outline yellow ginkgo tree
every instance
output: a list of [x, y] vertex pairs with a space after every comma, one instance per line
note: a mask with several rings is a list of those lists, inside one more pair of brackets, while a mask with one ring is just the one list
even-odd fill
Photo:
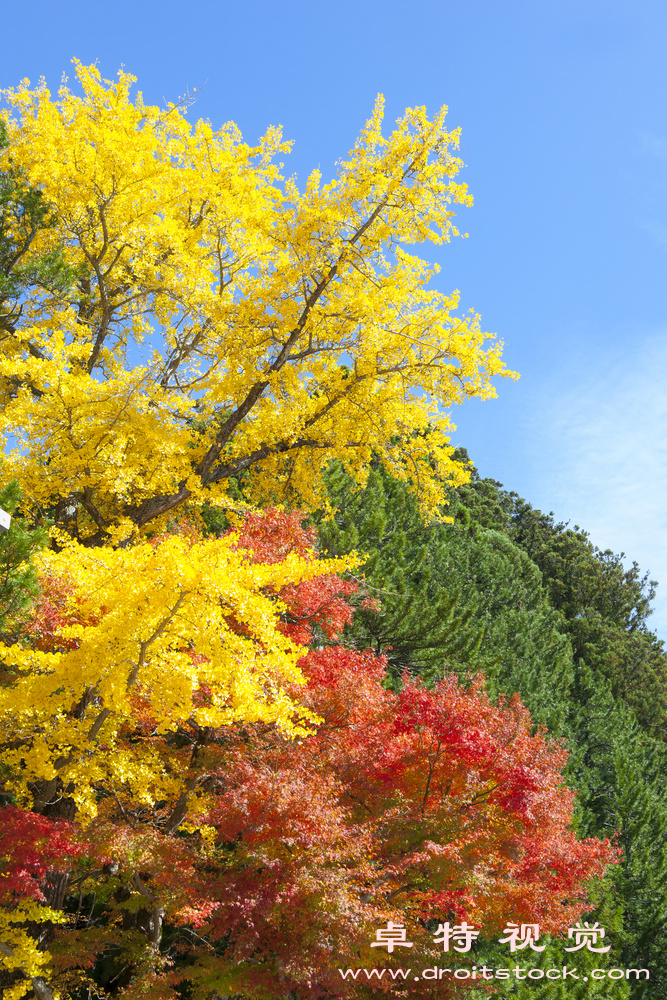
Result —
[[315, 170], [301, 191], [293, 179], [283, 179], [276, 159], [289, 151], [278, 128], [270, 128], [256, 147], [247, 146], [231, 122], [216, 132], [208, 122], [189, 123], [182, 106], [152, 107], [129, 95], [133, 77], [121, 72], [116, 83], [102, 80], [96, 68], [76, 65], [82, 97], [63, 88], [55, 101], [44, 84], [30, 90], [27, 82], [7, 94], [4, 123], [10, 144], [0, 156], [0, 169], [17, 171], [53, 211], [52, 223], [36, 233], [23, 260], [61, 253], [71, 284], [33, 285], [0, 330], [0, 430], [17, 446], [3, 468], [20, 482], [26, 504], [37, 510], [54, 509], [58, 526], [85, 545], [125, 542], [184, 504], [229, 503], [230, 481], [242, 476], [246, 498], [321, 503], [320, 470], [330, 459], [339, 459], [361, 480], [372, 453], [416, 489], [426, 509], [442, 503], [444, 482], [464, 482], [467, 472], [451, 459], [444, 408], [472, 397], [493, 397], [492, 376], [505, 373], [498, 343], [487, 344], [476, 315], [457, 316], [458, 292], [446, 295], [427, 286], [436, 269], [407, 249], [414, 244], [447, 242], [456, 231], [451, 205], [471, 203], [465, 184], [457, 182], [459, 132], [445, 130], [445, 108], [431, 121], [423, 108], [409, 109], [388, 136], [382, 135], [382, 100], [329, 184]]
[[[14, 681], [0, 689], [0, 742], [5, 748], [3, 762], [14, 776], [9, 784], [20, 802], [39, 811], [56, 796], [58, 787], [68, 787], [79, 818], [96, 814], [94, 787], [114, 778], [128, 785], [137, 801], [179, 799], [183, 778], [181, 771], [170, 775], [163, 761], [121, 749], [117, 739], [120, 729], [143, 714], [150, 716], [157, 737], [194, 723], [198, 729], [216, 729], [238, 722], [272, 721], [292, 735], [307, 732], [294, 716], [300, 712], [304, 723], [314, 718], [285, 695], [284, 686], [301, 680], [297, 662], [304, 650], [279, 631], [280, 602], [273, 595], [283, 587], [321, 576], [342, 565], [341, 560], [305, 561], [293, 555], [276, 565], [257, 564], [235, 545], [235, 533], [219, 539], [193, 539], [179, 534], [121, 549], [88, 549], [74, 542], [60, 553], [46, 552], [37, 558], [46, 595], [55, 583], [61, 595], [56, 628], [50, 630], [47, 644], [40, 640], [40, 614], [33, 623], [35, 647], [0, 646], [0, 654], [15, 670]], [[185, 798], [178, 806], [174, 829], [185, 816]]]

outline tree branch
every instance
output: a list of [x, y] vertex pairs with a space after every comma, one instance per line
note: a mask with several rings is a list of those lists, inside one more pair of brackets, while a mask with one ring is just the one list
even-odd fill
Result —
[[[52, 989], [43, 977], [40, 976], [36, 977], [30, 977], [31, 984], [34, 992], [38, 1000], [55, 1000]], [[13, 958], [15, 953], [13, 948], [9, 945], [0, 941], [0, 953], [9, 958]], [[23, 965], [19, 968], [23, 971]], [[25, 978], [29, 977], [24, 973]]]

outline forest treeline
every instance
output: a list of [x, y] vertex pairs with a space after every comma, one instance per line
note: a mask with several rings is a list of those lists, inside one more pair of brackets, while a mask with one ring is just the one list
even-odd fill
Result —
[[[559, 523], [475, 469], [471, 482], [450, 495], [454, 524], [425, 524], [405, 487], [376, 467], [364, 491], [355, 491], [341, 470], [332, 470], [327, 477], [339, 514], [319, 527], [326, 549], [337, 554], [357, 549], [371, 554], [362, 571], [371, 593], [381, 597], [382, 611], [359, 609], [348, 631], [353, 640], [387, 652], [391, 674], [397, 681], [405, 671], [433, 680], [444, 667], [464, 678], [482, 671], [495, 697], [518, 692], [535, 722], [566, 742], [569, 755], [566, 778], [578, 794], [576, 826], [583, 835], [617, 835], [624, 851], [620, 865], [611, 868], [596, 911], [613, 925], [619, 966], [651, 968], [652, 982], [635, 995], [662, 996], [667, 988], [661, 942], [667, 916], [667, 789], [665, 785], [667, 657], [662, 643], [648, 626], [656, 584], [634, 564], [625, 569], [623, 556], [595, 547], [584, 530]], [[530, 995], [540, 995], [535, 982]]]
[[[77, 63], [80, 95], [21, 84], [0, 111], [0, 505], [13, 519], [0, 541], [0, 981], [4, 1000], [307, 1000], [407, 994], [400, 968], [452, 966], [442, 979], [424, 974], [414, 989], [423, 997], [667, 997], [667, 959], [661, 946], [667, 918], [666, 656], [648, 624], [655, 584], [638, 569], [474, 470], [464, 450], [450, 447], [445, 407], [495, 394], [494, 378], [512, 376], [477, 316], [428, 284], [438, 270], [409, 249], [455, 237], [454, 208], [472, 201], [459, 175], [458, 132], [414, 107], [385, 135], [382, 99], [330, 183], [314, 172], [301, 191], [276, 160], [290, 150], [276, 127], [251, 148], [233, 125], [189, 124], [186, 105], [146, 106], [122, 71], [114, 82]], [[501, 972], [517, 963], [530, 971], [524, 979]], [[344, 973], [386, 968], [384, 979]]]

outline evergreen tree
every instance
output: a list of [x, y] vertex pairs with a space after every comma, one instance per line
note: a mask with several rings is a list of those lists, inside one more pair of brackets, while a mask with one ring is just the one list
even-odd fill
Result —
[[[664, 742], [667, 681], [667, 661], [662, 644], [647, 627], [656, 584], [634, 564], [626, 570], [623, 556], [595, 548], [585, 531], [559, 524], [492, 480], [482, 479], [474, 469], [471, 482], [453, 495], [450, 508], [459, 524], [496, 524], [539, 570], [548, 599], [572, 645], [572, 682], [567, 690], [556, 686], [552, 695], [563, 707], [553, 734], [565, 738], [569, 749], [568, 781], [579, 793], [577, 821], [579, 835], [617, 835], [624, 854], [621, 864], [614, 869], [592, 919], [618, 927], [614, 936], [615, 966], [650, 969], [650, 982], [633, 978], [626, 984], [630, 997], [667, 997], [667, 963], [661, 943], [667, 918], [667, 791], [664, 784], [667, 756]], [[554, 986], [525, 983], [506, 995], [552, 998], [560, 995]], [[587, 997], [597, 988], [600, 996], [621, 996], [622, 982], [586, 983]], [[507, 691], [515, 689], [520, 678], [504, 677]], [[534, 711], [533, 693], [524, 691], [525, 702]], [[577, 985], [565, 995], [576, 995]]]
[[446, 540], [438, 525], [426, 525], [419, 514], [416, 504], [403, 484], [393, 479], [381, 468], [372, 470], [365, 490], [353, 491], [351, 481], [339, 466], [333, 466], [328, 473], [328, 487], [337, 510], [334, 520], [319, 523], [320, 543], [329, 553], [340, 555], [357, 550], [369, 555], [362, 571], [366, 599], [357, 610], [354, 622], [348, 633], [358, 645], [367, 646], [386, 656], [395, 681], [404, 672], [418, 673], [432, 679], [442, 676], [443, 668], [465, 674], [483, 640], [483, 630], [474, 619], [476, 604], [474, 597], [462, 596], [461, 580], [451, 581], [448, 587], [443, 586], [439, 574], [440, 567], [447, 558]]
[[647, 573], [641, 575], [636, 561], [628, 570], [623, 566], [624, 553], [617, 555], [609, 550], [602, 551], [591, 543], [585, 531], [555, 523], [553, 517], [535, 510], [523, 500], [515, 499], [510, 535], [539, 567], [552, 605], [562, 613], [576, 660], [581, 659], [611, 681], [613, 692], [637, 713], [637, 717], [645, 728], [663, 737], [667, 734], [667, 659], [663, 644], [649, 629], [647, 623], [656, 586]]
[[[31, 555], [46, 543], [46, 532], [42, 530], [28, 531], [23, 521], [13, 516], [9, 530], [0, 534], [0, 640], [8, 644], [17, 641], [25, 624], [25, 614], [38, 593], [37, 578], [30, 560]], [[13, 515], [19, 505], [19, 487], [15, 481], [0, 489], [0, 508]]]
[[[448, 511], [460, 525], [477, 529], [493, 527], [505, 535], [526, 554], [539, 570], [549, 605], [561, 615], [560, 631], [569, 637], [574, 662], [582, 661], [610, 680], [614, 695], [634, 710], [643, 728], [662, 739], [667, 735], [667, 658], [663, 643], [650, 630], [648, 623], [657, 584], [633, 562], [629, 569], [624, 566], [625, 555], [599, 549], [591, 542], [587, 532], [576, 526], [572, 529], [533, 507], [515, 493], [504, 491], [501, 484], [491, 479], [482, 479], [474, 468], [471, 481], [456, 491], [451, 491]], [[468, 459], [466, 449], [459, 449], [456, 457], [460, 462]]]
[[622, 924], [617, 935], [616, 964], [620, 966], [649, 968], [651, 981], [643, 986], [639, 981], [630, 988], [632, 997], [667, 997], [667, 961], [662, 944], [667, 918], [667, 793], [664, 786], [664, 775], [667, 768], [667, 749], [664, 743], [644, 732], [635, 715], [624, 703], [613, 696], [610, 682], [580, 661], [576, 668], [568, 724], [568, 745], [571, 751], [567, 778], [580, 794], [577, 828], [580, 835], [617, 836], [623, 852], [621, 863], [611, 873], [607, 904], [622, 913]]
[[[11, 168], [0, 172], [0, 338], [14, 333], [22, 311], [21, 298], [25, 291], [35, 287], [64, 292], [74, 281], [77, 273], [66, 264], [60, 247], [41, 254], [31, 254], [30, 250], [40, 230], [51, 228], [55, 223], [54, 213], [40, 191], [26, 183], [22, 170]], [[9, 147], [6, 125], [0, 120], [0, 153]], [[37, 358], [42, 355], [34, 345], [30, 345], [30, 353]]]
[[502, 532], [481, 526], [471, 518], [454, 524], [425, 523], [406, 487], [379, 468], [374, 468], [364, 489], [358, 492], [339, 466], [329, 470], [328, 487], [337, 512], [333, 520], [319, 523], [321, 544], [334, 555], [356, 550], [369, 554], [362, 571], [369, 596], [379, 602], [379, 608], [360, 607], [348, 635], [356, 642], [386, 654], [395, 679], [404, 671], [418, 673], [432, 681], [451, 671], [462, 676], [483, 671], [493, 693], [514, 691], [529, 699], [534, 720], [555, 726], [562, 709], [553, 689], [567, 691], [571, 668], [569, 641], [560, 631], [560, 615], [548, 606], [538, 570], [524, 552]]

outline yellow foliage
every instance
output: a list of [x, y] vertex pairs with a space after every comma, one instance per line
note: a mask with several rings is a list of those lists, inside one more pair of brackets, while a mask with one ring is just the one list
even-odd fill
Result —
[[488, 346], [476, 315], [456, 316], [458, 297], [426, 287], [437, 268], [407, 251], [412, 244], [445, 242], [457, 233], [452, 205], [471, 203], [465, 184], [457, 183], [459, 132], [445, 130], [445, 107], [431, 121], [423, 108], [408, 109], [388, 137], [382, 134], [382, 99], [331, 183], [314, 171], [301, 192], [293, 179], [283, 180], [276, 158], [289, 150], [278, 128], [270, 128], [255, 147], [245, 144], [233, 123], [216, 131], [205, 121], [189, 124], [183, 106], [151, 107], [129, 93], [134, 78], [121, 72], [116, 82], [102, 80], [96, 68], [75, 65], [83, 97], [63, 87], [55, 101], [44, 84], [30, 90], [28, 81], [6, 95], [9, 148], [0, 158], [0, 169], [13, 163], [53, 208], [55, 224], [38, 232], [29, 253], [39, 255], [60, 249], [77, 276], [68, 293], [31, 288], [22, 307], [21, 320], [0, 339], [0, 430], [17, 444], [3, 471], [20, 481], [26, 501], [38, 510], [57, 503], [57, 523], [82, 542], [118, 544], [179, 505], [230, 504], [229, 480], [242, 474], [249, 499], [292, 500], [310, 507], [322, 503], [319, 470], [337, 457], [361, 481], [372, 453], [416, 489], [426, 510], [442, 504], [444, 482], [465, 482], [467, 471], [452, 461], [443, 409], [468, 397], [493, 397], [492, 377], [505, 372], [498, 343]]
[[288, 583], [296, 584], [343, 568], [350, 560], [307, 560], [292, 554], [278, 564], [265, 565], [251, 562], [247, 551], [235, 548], [235, 534], [218, 539], [193, 541], [174, 535], [154, 544], [145, 541], [130, 548], [86, 548], [73, 541], [59, 553], [45, 552], [38, 558], [40, 572], [70, 588], [64, 617], [78, 622], [58, 628], [53, 650], [0, 646], [0, 659], [15, 672], [14, 682], [0, 688], [0, 741], [11, 748], [2, 757], [10, 775], [4, 786], [28, 806], [33, 800], [35, 783], [58, 779], [71, 790], [81, 819], [95, 816], [100, 788], [121, 788], [136, 802], [152, 805], [156, 800], [175, 801], [183, 789], [183, 770], [188, 767], [178, 756], [169, 764], [146, 739], [136, 748], [121, 739], [124, 727], [134, 732], [146, 717], [154, 736], [195, 726], [218, 728], [236, 722], [274, 722], [290, 735], [304, 734], [315, 717], [285, 694], [285, 686], [302, 683], [297, 661], [305, 651], [282, 634], [278, 626], [279, 599], [271, 595]]
[[51, 960], [50, 952], [39, 948], [35, 939], [26, 932], [25, 927], [28, 922], [36, 923], [41, 922], [63, 923], [66, 919], [62, 913], [34, 901], [23, 901], [15, 905], [10, 909], [0, 909], [0, 954], [3, 968], [8, 972], [20, 969], [24, 976], [13, 985], [5, 987], [2, 992], [3, 1000], [19, 1000], [32, 990], [32, 978], [41, 976], [48, 971]]

